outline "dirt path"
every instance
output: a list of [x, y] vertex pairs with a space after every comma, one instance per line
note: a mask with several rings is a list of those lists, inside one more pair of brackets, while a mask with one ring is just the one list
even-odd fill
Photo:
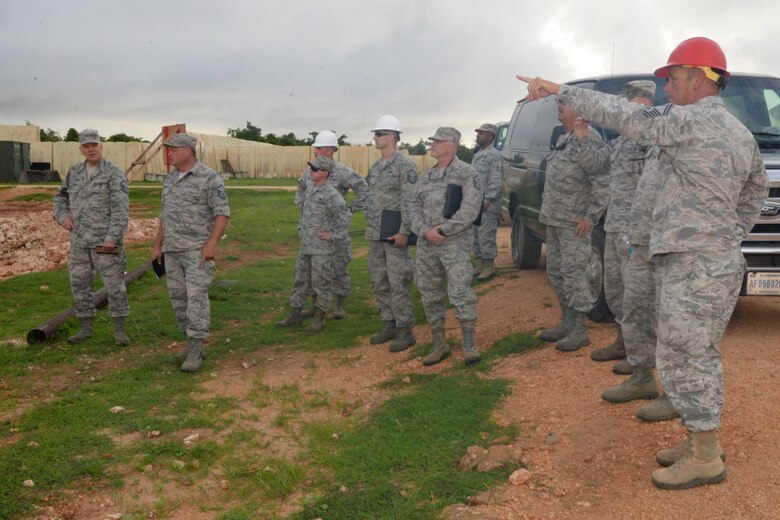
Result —
[[[513, 391], [494, 418], [501, 424], [519, 424], [524, 435], [513, 445], [533, 475], [526, 485], [502, 485], [489, 503], [471, 508], [474, 518], [526, 519], [646, 519], [689, 518], [694, 519], [780, 518], [780, 436], [775, 429], [780, 413], [776, 404], [780, 399], [780, 353], [775, 344], [780, 335], [780, 298], [740, 298], [723, 344], [726, 391], [721, 442], [728, 455], [729, 478], [723, 484], [679, 492], [658, 491], [650, 482], [656, 450], [678, 443], [685, 433], [676, 421], [648, 425], [635, 418], [636, 403], [613, 405], [599, 399], [602, 389], [623, 380], [610, 372], [611, 363], [597, 364], [589, 360], [590, 351], [610, 343], [614, 337], [613, 325], [588, 324], [592, 346], [565, 355], [550, 347], [496, 362], [491, 374], [513, 380]], [[460, 353], [440, 366], [424, 370], [417, 359], [365, 343], [349, 351], [317, 353], [290, 352], [281, 346], [232, 358], [211, 360], [212, 379], [205, 385], [208, 395], [232, 396], [243, 403], [257, 383], [273, 388], [296, 384], [303, 393], [327, 391], [331, 396], [367, 410], [377, 407], [386, 397], [377, 384], [397, 374], [443, 370], [462, 357]], [[483, 349], [512, 332], [534, 330], [554, 323], [560, 314], [544, 270], [516, 271], [510, 264], [508, 227], [500, 228], [500, 276], [479, 289], [478, 343]], [[125, 490], [73, 497], [68, 503], [46, 509], [38, 518], [106, 518], [109, 514], [125, 511], [129, 495], [140, 496], [142, 503], [157, 496], [152, 484], [129, 473]], [[166, 498], [182, 503], [169, 516], [174, 519], [207, 519], [215, 516], [201, 511], [188, 488], [165, 487]], [[273, 436], [272, 411], [258, 414], [257, 429]], [[460, 336], [451, 310], [447, 319], [447, 335]], [[416, 331], [419, 343], [430, 341], [429, 327], [420, 325]], [[220, 491], [204, 489], [207, 496]]]

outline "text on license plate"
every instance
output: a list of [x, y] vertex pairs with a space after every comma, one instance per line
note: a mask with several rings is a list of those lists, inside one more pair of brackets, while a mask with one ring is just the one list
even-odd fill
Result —
[[780, 273], [770, 272], [764, 273], [747, 273], [746, 293], [749, 295], [780, 295]]

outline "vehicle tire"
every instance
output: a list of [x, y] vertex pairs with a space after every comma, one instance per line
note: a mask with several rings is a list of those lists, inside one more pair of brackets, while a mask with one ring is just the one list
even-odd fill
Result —
[[530, 269], [538, 266], [541, 253], [541, 242], [538, 238], [533, 236], [524, 224], [520, 209], [516, 209], [512, 217], [511, 240], [511, 252], [514, 265], [519, 269]]
[[591, 252], [590, 257], [586, 271], [590, 300], [592, 303], [592, 307], [588, 314], [589, 319], [594, 322], [609, 322], [613, 320], [614, 316], [608, 307], [604, 287], [604, 264], [605, 232], [602, 225], [593, 227], [591, 238]]

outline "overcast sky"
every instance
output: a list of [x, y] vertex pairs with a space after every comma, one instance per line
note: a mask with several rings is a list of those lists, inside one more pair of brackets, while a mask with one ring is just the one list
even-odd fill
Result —
[[780, 75], [780, 48], [777, 29], [778, 0], [710, 1], [659, 0], [655, 1], [607, 0], [540, 2], [513, 0], [471, 2], [455, 0], [379, 1], [334, 0], [328, 1], [92, 0], [0, 0], [0, 124], [32, 123], [65, 134], [68, 128], [96, 127], [104, 135], [122, 132], [152, 140], [164, 124], [185, 123], [191, 131], [221, 135], [250, 121], [267, 133], [294, 133], [300, 137], [327, 128], [346, 135], [353, 144], [369, 143], [370, 131], [379, 116], [388, 112], [399, 118], [404, 129], [403, 140], [413, 143], [432, 134], [437, 126], [453, 126], [463, 131], [465, 145], [473, 142], [473, 129], [483, 122], [507, 120], [526, 88], [513, 77], [517, 72], [562, 81], [601, 74], [651, 71], [664, 64], [675, 44], [691, 36], [707, 36], [721, 43], [731, 71]]

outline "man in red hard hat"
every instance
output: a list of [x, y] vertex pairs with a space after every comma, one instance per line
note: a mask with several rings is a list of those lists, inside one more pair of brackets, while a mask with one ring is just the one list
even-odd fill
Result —
[[679, 446], [658, 452], [656, 459], [666, 467], [653, 472], [652, 482], [662, 489], [684, 489], [722, 481], [727, 474], [717, 437], [723, 400], [723, 374], [719, 346], [740, 291], [745, 265], [739, 246], [759, 216], [760, 209], [768, 193], [767, 176], [759, 150], [751, 132], [727, 111], [719, 94], [729, 76], [725, 56], [716, 42], [702, 37], [685, 40], [671, 54], [667, 64], [654, 73], [668, 80], [665, 90], [672, 104], [663, 107], [645, 108], [608, 94], [561, 85], [539, 78], [517, 77], [528, 84], [529, 95], [534, 99], [557, 93], [559, 100], [598, 125], [614, 129], [637, 142], [661, 147], [656, 165], [662, 182], [654, 208], [649, 253], [656, 265], [659, 296], [656, 360], [661, 381], [689, 434]]

